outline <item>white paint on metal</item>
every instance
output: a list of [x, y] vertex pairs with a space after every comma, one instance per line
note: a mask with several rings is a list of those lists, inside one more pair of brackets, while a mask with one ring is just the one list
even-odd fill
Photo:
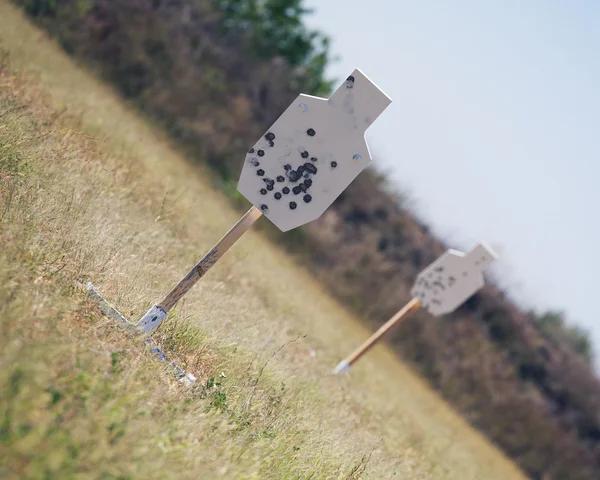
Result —
[[147, 337], [145, 341], [149, 348], [150, 352], [154, 354], [156, 358], [162, 361], [169, 362], [179, 382], [181, 382], [187, 385], [191, 385], [195, 382], [196, 378], [193, 374], [187, 373], [182, 369], [174, 362], [169, 360], [169, 359], [166, 355], [159, 347], [155, 345], [151, 338]]
[[282, 231], [287, 231], [317, 219], [372, 160], [364, 135], [367, 129], [391, 103], [391, 99], [357, 68], [329, 99], [300, 94], [297, 98], [253, 147], [246, 156], [238, 186], [238, 190], [273, 223]]
[[149, 334], [159, 326], [162, 321], [166, 318], [167, 314], [164, 310], [157, 305], [155, 305], [148, 310], [144, 316], [140, 319], [136, 325], [137, 328], [141, 329], [141, 332], [145, 334]]
[[484, 286], [483, 272], [487, 266], [497, 259], [497, 255], [485, 243], [480, 243], [466, 254], [456, 250], [450, 249], [441, 256], [419, 274], [411, 291], [411, 295], [419, 300], [424, 309], [437, 316], [452, 312], [470, 297], [478, 290]]
[[193, 384], [194, 384], [197, 379], [193, 374], [186, 373], [184, 376], [179, 379], [179, 381], [189, 386]]
[[118, 311], [103, 298], [97, 291], [91, 282], [87, 282], [87, 288], [88, 294], [98, 305], [102, 313], [116, 322], [120, 324], [129, 329], [134, 328], [134, 324], [130, 322]]
[[339, 362], [339, 363], [334, 369], [332, 372], [334, 374], [344, 374], [348, 372], [350, 368], [350, 367], [349, 363], [345, 360], [343, 360]]
[[[97, 291], [91, 282], [88, 282], [87, 287], [88, 294], [92, 300], [98, 303], [101, 312], [105, 315], [114, 320], [130, 334], [135, 335], [141, 333], [137, 326], [128, 320], [106, 301]], [[196, 377], [192, 374], [186, 372], [176, 365], [176, 363], [169, 360], [165, 353], [157, 346], [156, 346], [151, 338], [147, 337], [144, 342], [148, 345], [150, 351], [158, 359], [162, 361], [170, 362], [172, 368], [179, 381], [187, 385], [191, 385], [196, 381]]]

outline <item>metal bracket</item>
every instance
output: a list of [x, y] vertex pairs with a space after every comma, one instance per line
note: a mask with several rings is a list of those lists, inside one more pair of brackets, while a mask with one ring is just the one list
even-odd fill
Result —
[[138, 322], [135, 326], [140, 329], [143, 333], [148, 334], [155, 330], [166, 317], [167, 313], [158, 305], [154, 305]]
[[350, 366], [346, 360], [342, 360], [335, 368], [332, 372], [334, 374], [344, 374], [348, 372], [350, 368]]
[[[101, 312], [106, 316], [112, 319], [122, 327], [129, 333], [133, 335], [138, 335], [146, 333], [143, 322], [144, 318], [158, 306], [153, 307], [142, 319], [137, 325], [128, 320], [102, 297], [97, 291], [91, 282], [88, 282], [87, 287], [88, 296], [98, 304]], [[151, 338], [146, 338], [145, 342], [149, 347], [150, 352], [158, 359], [162, 361], [170, 362], [173, 370], [180, 382], [191, 385], [197, 380], [194, 375], [187, 373], [170, 360], [166, 355], [159, 347], [155, 345]], [[166, 316], [166, 312], [160, 311], [164, 314], [160, 321]]]

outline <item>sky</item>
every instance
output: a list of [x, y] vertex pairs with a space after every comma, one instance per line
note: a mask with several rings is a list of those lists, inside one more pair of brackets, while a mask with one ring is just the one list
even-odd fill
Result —
[[366, 133], [376, 167], [388, 173], [393, 185], [410, 196], [410, 208], [452, 247], [465, 251], [482, 239], [501, 256], [491, 270], [493, 278], [520, 306], [541, 312], [551, 310], [565, 311], [568, 322], [590, 330], [596, 353], [596, 370], [600, 364], [600, 309], [598, 272], [600, 268], [600, 2], [594, 0], [563, 1], [553, 0], [507, 0], [492, 2], [465, 0], [450, 2], [426, 0], [307, 0], [304, 5], [315, 8], [315, 14], [306, 17], [306, 23], [332, 37], [332, 53], [341, 57], [328, 68], [328, 76], [343, 81], [357, 66], [394, 100]]

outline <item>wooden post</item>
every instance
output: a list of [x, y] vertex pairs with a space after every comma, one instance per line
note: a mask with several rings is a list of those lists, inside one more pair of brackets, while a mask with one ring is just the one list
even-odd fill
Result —
[[171, 291], [160, 303], [152, 307], [142, 318], [136, 325], [136, 327], [141, 327], [144, 333], [148, 333], [157, 328], [168, 313], [176, 304], [232, 246], [262, 215], [260, 210], [253, 206], [248, 211], [194, 267], [190, 271]]
[[345, 373], [350, 367], [354, 363], [363, 355], [386, 333], [393, 327], [405, 318], [411, 313], [415, 311], [420, 307], [420, 303], [418, 299], [413, 298], [405, 306], [383, 325], [365, 342], [349, 356], [338, 364], [332, 373]]
[[158, 305], [162, 310], [168, 313], [185, 293], [202, 277], [260, 217], [262, 214], [260, 210], [253, 206], [248, 211], [200, 261], [194, 266], [187, 276], [182, 279], [179, 283]]

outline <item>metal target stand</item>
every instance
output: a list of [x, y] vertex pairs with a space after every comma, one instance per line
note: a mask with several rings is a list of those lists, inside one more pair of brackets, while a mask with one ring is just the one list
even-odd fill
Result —
[[[392, 100], [360, 70], [356, 68], [328, 99], [300, 94], [255, 145], [247, 152], [237, 189], [252, 203], [252, 207], [161, 301], [153, 306], [137, 323], [130, 322], [103, 297], [90, 282], [87, 286], [88, 294], [99, 306], [102, 313], [116, 322], [132, 335], [148, 335], [157, 328], [176, 304], [261, 216], [265, 216], [283, 232], [293, 229], [319, 218], [336, 199], [372, 160], [364, 133], [390, 104]], [[146, 337], [145, 342], [157, 359], [170, 363], [177, 377], [186, 384], [193, 384], [196, 378], [176, 365], [150, 338]]]

